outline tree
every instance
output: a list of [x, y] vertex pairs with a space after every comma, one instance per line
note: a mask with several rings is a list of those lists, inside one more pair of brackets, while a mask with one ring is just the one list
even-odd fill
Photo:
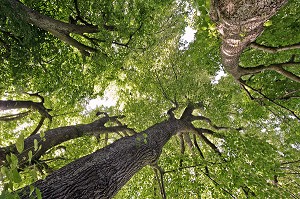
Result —
[[[299, 90], [299, 36], [298, 32], [299, 16], [297, 10], [300, 6], [297, 1], [276, 0], [272, 1], [202, 1], [193, 2], [177, 1], [116, 1], [112, 4], [105, 1], [58, 1], [54, 3], [46, 1], [27, 1], [5, 0], [1, 6], [0, 43], [3, 47], [1, 51], [1, 105], [3, 112], [0, 118], [1, 126], [0, 153], [3, 197], [17, 197], [72, 198], [80, 197], [91, 198], [242, 198], [254, 197], [295, 198], [299, 195], [299, 114], [298, 106]], [[91, 111], [86, 108], [90, 99], [108, 94], [115, 93], [116, 106], [110, 107], [101, 106]], [[182, 42], [181, 37], [187, 25], [197, 30], [195, 41], [187, 46]], [[217, 81], [216, 74], [224, 69], [230, 74]]]
[[[71, 198], [81, 197], [90, 198], [112, 198], [127, 181], [138, 171], [145, 166], [156, 162], [159, 157], [163, 147], [168, 140], [174, 135], [178, 133], [194, 132], [200, 136], [205, 137], [203, 134], [204, 129], [198, 129], [192, 126], [191, 121], [204, 118], [191, 115], [194, 107], [190, 106], [184, 111], [182, 118], [178, 120], [172, 117], [168, 120], [157, 124], [140, 133], [133, 136], [123, 138], [104, 148], [97, 151], [92, 154], [79, 159], [75, 162], [49, 175], [45, 180], [36, 182], [34, 186], [39, 188], [45, 198], [60, 198], [64, 197]], [[29, 187], [26, 194], [29, 195]]]

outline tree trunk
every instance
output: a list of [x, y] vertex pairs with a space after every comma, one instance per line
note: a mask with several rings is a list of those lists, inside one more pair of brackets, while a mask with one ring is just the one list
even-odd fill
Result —
[[[81, 198], [92, 199], [104, 199], [111, 198], [124, 186], [126, 182], [130, 180], [133, 175], [145, 166], [155, 163], [159, 157], [163, 147], [170, 138], [177, 133], [189, 130], [192, 130], [191, 125], [183, 120], [170, 119], [168, 120], [157, 124], [138, 134], [128, 137], [122, 138], [112, 144], [89, 155], [79, 159], [52, 173], [43, 180], [38, 181], [32, 185], [39, 188], [42, 193], [43, 198], [52, 199]], [[19, 194], [22, 199], [28, 198], [29, 188], [27, 187]]]
[[243, 75], [242, 70], [239, 65], [239, 60], [240, 56], [244, 49], [260, 35], [263, 31], [263, 24], [279, 10], [288, 0], [255, 0], [251, 1], [231, 0], [211, 0], [211, 9], [210, 14], [213, 21], [217, 22], [218, 26], [217, 28], [220, 34], [222, 39], [221, 52], [222, 63], [226, 70], [233, 75], [235, 79], [239, 79]]

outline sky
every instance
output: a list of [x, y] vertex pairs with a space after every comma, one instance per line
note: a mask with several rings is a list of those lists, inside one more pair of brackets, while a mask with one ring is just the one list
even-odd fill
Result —
[[[117, 102], [118, 99], [117, 94], [117, 90], [116, 86], [112, 85], [110, 85], [105, 91], [103, 97], [97, 97], [96, 99], [92, 99], [88, 101], [88, 105], [86, 107], [86, 111], [89, 112], [101, 106], [108, 107], [115, 106]], [[181, 36], [180, 42], [184, 44], [184, 45], [180, 47], [180, 50], [184, 50], [188, 48], [189, 44], [195, 40], [195, 34], [197, 31], [189, 26], [188, 25], [185, 29], [185, 33]], [[218, 84], [219, 80], [223, 77], [227, 75], [226, 74], [222, 68], [220, 66], [220, 70], [216, 72], [216, 76], [212, 79], [211, 83], [214, 84]]]
[[[115, 106], [117, 102], [117, 90], [116, 86], [110, 85], [105, 91], [103, 97], [98, 97], [94, 99], [89, 100], [85, 111], [89, 112], [97, 108], [98, 107], [103, 106], [108, 107]], [[185, 28], [185, 32], [183, 35], [180, 40], [180, 42], [184, 44], [182, 47], [179, 48], [182, 50], [187, 49], [190, 43], [194, 41], [195, 37], [195, 34], [197, 31], [188, 26]]]

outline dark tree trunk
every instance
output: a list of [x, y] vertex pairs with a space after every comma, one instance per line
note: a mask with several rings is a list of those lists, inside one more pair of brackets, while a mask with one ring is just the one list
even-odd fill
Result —
[[[191, 124], [182, 120], [170, 119], [170, 120], [157, 124], [138, 134], [128, 137], [122, 138], [112, 144], [89, 155], [81, 158], [54, 172], [44, 179], [33, 184], [34, 186], [39, 188], [42, 193], [43, 198], [51, 199], [82, 198], [90, 199], [94, 198], [103, 199], [112, 198], [131, 177], [142, 168], [147, 165], [155, 163], [159, 157], [163, 147], [170, 138], [177, 133], [192, 130]], [[28, 193], [30, 188], [26, 187], [20, 194], [21, 198], [29, 198]]]

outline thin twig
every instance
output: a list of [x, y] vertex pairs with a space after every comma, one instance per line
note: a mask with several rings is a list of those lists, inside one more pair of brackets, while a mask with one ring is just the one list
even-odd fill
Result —
[[298, 121], [300, 121], [300, 117], [296, 115], [297, 114], [293, 111], [282, 105], [278, 103], [272, 99], [268, 97], [264, 94], [258, 90], [246, 84], [241, 81], [240, 82], [240, 83], [249, 88], [260, 95], [264, 97], [264, 99], [265, 99], [276, 105], [281, 108], [289, 112], [296, 118], [297, 118]]
[[46, 118], [43, 116], [42, 116], [37, 126], [34, 130], [30, 135], [31, 136], [35, 134], [39, 131], [43, 124]]
[[166, 196], [165, 187], [164, 183], [163, 176], [165, 172], [157, 163], [154, 165], [153, 166], [155, 171], [156, 177], [157, 178], [161, 193], [163, 199], [164, 199], [168, 198]]

